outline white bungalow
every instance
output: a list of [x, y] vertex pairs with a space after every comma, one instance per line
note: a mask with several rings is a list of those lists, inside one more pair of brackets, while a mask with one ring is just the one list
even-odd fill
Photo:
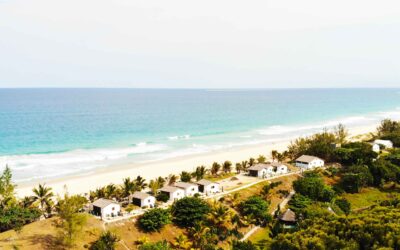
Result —
[[378, 139], [374, 141], [374, 144], [378, 144], [379, 146], [381, 145], [385, 146], [383, 147], [387, 149], [393, 148], [393, 144], [392, 141], [388, 140], [384, 140]]
[[174, 184], [174, 186], [180, 188], [184, 190], [185, 194], [185, 196], [193, 196], [198, 193], [199, 193], [199, 190], [197, 185], [192, 183], [182, 182], [178, 182]]
[[205, 179], [203, 179], [195, 183], [198, 185], [199, 191], [207, 195], [212, 194], [214, 194], [220, 192], [220, 184], [215, 182], [210, 181]]
[[288, 167], [284, 164], [278, 162], [274, 162], [270, 164], [273, 168], [274, 172], [273, 173], [278, 175], [283, 174], [289, 173], [288, 172]]
[[267, 177], [268, 172], [267, 168], [268, 168], [267, 164], [258, 164], [251, 166], [248, 170], [250, 176], [259, 177], [259, 178], [263, 178]]
[[171, 186], [166, 186], [161, 189], [160, 188], [160, 192], [165, 194], [168, 195], [170, 201], [172, 201], [180, 199], [185, 197], [185, 191], [182, 189], [177, 187]]
[[317, 157], [313, 156], [305, 155], [303, 155], [297, 159], [296, 160], [296, 166], [305, 169], [313, 169], [319, 167], [323, 167], [324, 165], [324, 160], [321, 159]]
[[377, 153], [381, 152], [380, 151], [380, 145], [378, 144], [373, 144], [372, 146], [372, 150]]
[[147, 193], [143, 192], [135, 192], [131, 197], [131, 199], [132, 203], [140, 207], [153, 207], [155, 206], [156, 198], [153, 196]]
[[94, 215], [99, 216], [103, 219], [110, 217], [117, 217], [121, 210], [120, 204], [112, 200], [102, 198], [97, 200], [92, 203], [92, 208], [91, 210]]

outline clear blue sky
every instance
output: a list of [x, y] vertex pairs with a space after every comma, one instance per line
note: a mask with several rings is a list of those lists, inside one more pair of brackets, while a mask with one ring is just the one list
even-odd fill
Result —
[[105, 87], [178, 88], [263, 88], [286, 87], [400, 87], [400, 2], [396, 0], [338, 0], [334, 1], [312, 0], [259, 0], [245, 1], [223, 0], [181, 1], [167, 0], [0, 0], [0, 87]]

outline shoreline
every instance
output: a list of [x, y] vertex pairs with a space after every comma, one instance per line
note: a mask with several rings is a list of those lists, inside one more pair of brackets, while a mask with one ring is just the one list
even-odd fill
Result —
[[[165, 177], [171, 174], [177, 174], [183, 171], [193, 171], [197, 166], [202, 165], [209, 167], [214, 162], [221, 162], [228, 160], [234, 163], [249, 159], [251, 157], [255, 158], [260, 154], [270, 158], [270, 154], [271, 150], [284, 151], [293, 139], [297, 139], [300, 135], [286, 140], [270, 143], [264, 143], [230, 148], [229, 150], [222, 150], [199, 154], [179, 157], [163, 160], [144, 163], [133, 163], [121, 164], [99, 169], [94, 171], [77, 175], [63, 177], [54, 179], [40, 180], [18, 184], [16, 191], [17, 196], [21, 197], [33, 194], [31, 189], [40, 183], [44, 183], [48, 186], [52, 188], [55, 195], [61, 195], [65, 193], [65, 186], [70, 194], [83, 194], [102, 186], [112, 183], [117, 185], [121, 183], [123, 178], [129, 177], [134, 178], [139, 175], [148, 181], [160, 176]], [[360, 135], [375, 131], [378, 124], [368, 125], [348, 128], [350, 138]]]

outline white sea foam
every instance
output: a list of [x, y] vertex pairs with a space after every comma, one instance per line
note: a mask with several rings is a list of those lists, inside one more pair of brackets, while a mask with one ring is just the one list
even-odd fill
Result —
[[174, 140], [185, 139], [189, 139], [191, 136], [187, 134], [188, 135], [175, 136], [171, 136], [167, 138], [170, 140]]

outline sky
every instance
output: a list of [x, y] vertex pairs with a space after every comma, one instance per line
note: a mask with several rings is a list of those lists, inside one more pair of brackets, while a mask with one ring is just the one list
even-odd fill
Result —
[[345, 87], [400, 87], [400, 0], [337, 0], [333, 1], [319, 0], [255, 0], [243, 1], [229, 0], [180, 0], [0, 0], [0, 88], [21, 87], [121, 87], [144, 88], [282, 88]]

